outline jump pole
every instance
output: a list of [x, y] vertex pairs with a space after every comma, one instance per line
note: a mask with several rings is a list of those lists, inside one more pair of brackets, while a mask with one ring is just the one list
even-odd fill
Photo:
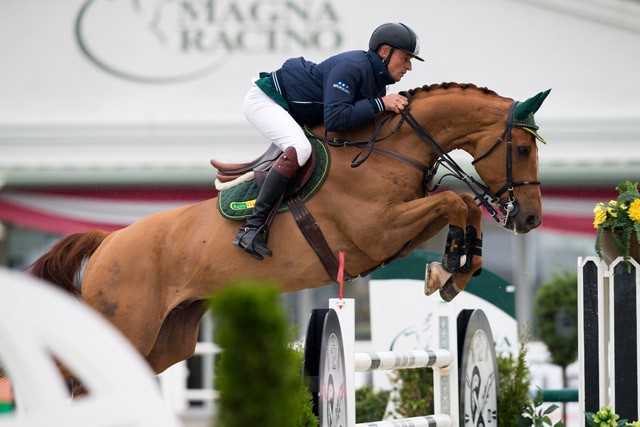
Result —
[[[401, 352], [388, 352], [354, 353], [355, 335], [355, 301], [351, 299], [335, 299], [329, 299], [329, 308], [335, 310], [342, 330], [343, 346], [345, 357], [347, 416], [347, 426], [366, 427], [378, 427], [407, 426], [417, 427], [426, 426], [459, 426], [459, 399], [457, 355], [457, 332], [455, 316], [450, 315], [453, 311], [450, 303], [439, 304], [438, 317], [439, 332], [438, 339], [438, 349]], [[392, 369], [431, 366], [434, 370], [434, 415], [425, 416], [406, 419], [355, 424], [355, 371], [359, 372], [377, 369]]]

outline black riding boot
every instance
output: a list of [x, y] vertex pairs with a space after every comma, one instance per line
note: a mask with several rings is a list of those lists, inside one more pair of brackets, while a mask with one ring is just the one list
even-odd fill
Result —
[[272, 212], [277, 209], [290, 180], [300, 167], [297, 161], [296, 149], [290, 146], [275, 163], [267, 175], [256, 200], [252, 215], [238, 232], [232, 244], [238, 246], [258, 260], [264, 260], [264, 255], [271, 256], [272, 252], [266, 245], [265, 237], [268, 231], [267, 221]]

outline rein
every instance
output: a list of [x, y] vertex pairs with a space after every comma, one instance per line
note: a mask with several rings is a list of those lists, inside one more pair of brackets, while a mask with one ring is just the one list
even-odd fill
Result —
[[[472, 165], [488, 157], [495, 148], [506, 139], [506, 157], [507, 181], [503, 187], [494, 194], [489, 190], [487, 186], [468, 175], [430, 135], [417, 121], [408, 108], [401, 112], [404, 120], [438, 156], [438, 160], [431, 169], [427, 171], [424, 182], [429, 182], [435, 175], [439, 166], [444, 165], [451, 173], [450, 175], [465, 183], [478, 201], [487, 211], [496, 222], [503, 226], [507, 223], [509, 216], [518, 214], [519, 206], [514, 194], [514, 187], [528, 185], [540, 185], [540, 181], [513, 181], [512, 174], [512, 146], [511, 131], [513, 127], [526, 128], [531, 128], [531, 126], [513, 121], [513, 114], [518, 101], [513, 101], [509, 109], [505, 130], [492, 147], [479, 157], [473, 160]], [[508, 191], [510, 196], [505, 200], [501, 200], [500, 196]], [[501, 206], [504, 210], [504, 215], [493, 206]], [[437, 190], [439, 183], [432, 187], [429, 191]]]
[[[328, 138], [328, 133], [325, 129], [325, 135], [323, 139], [328, 145], [335, 147], [358, 147], [362, 149], [352, 160], [350, 164], [352, 168], [358, 167], [364, 163], [373, 152], [380, 154], [398, 161], [415, 169], [422, 174], [425, 172], [426, 166], [414, 159], [406, 155], [391, 150], [376, 146], [377, 142], [383, 141], [397, 132], [404, 122], [405, 118], [403, 116], [388, 135], [378, 138], [380, 131], [389, 120], [395, 117], [395, 115], [388, 115], [376, 125], [368, 141], [352, 141], [339, 138]], [[367, 153], [361, 158], [365, 152]]]
[[[418, 122], [410, 111], [410, 105], [404, 110], [400, 112], [401, 118], [391, 132], [383, 137], [378, 138], [382, 128], [395, 115], [387, 116], [376, 125], [368, 141], [351, 141], [339, 138], [328, 138], [328, 133], [325, 129], [324, 141], [329, 145], [336, 147], [359, 147], [363, 149], [351, 160], [351, 168], [358, 167], [368, 159], [372, 151], [401, 162], [423, 174], [423, 184], [425, 193], [433, 192], [438, 188], [443, 178], [450, 175], [466, 184], [480, 205], [484, 207], [494, 220], [502, 226], [506, 225], [509, 217], [518, 214], [519, 206], [514, 194], [515, 187], [526, 185], [540, 185], [540, 181], [513, 181], [512, 172], [512, 148], [511, 129], [516, 128], [529, 128], [537, 131], [538, 127], [514, 121], [513, 116], [517, 101], [513, 101], [509, 109], [505, 129], [494, 145], [483, 154], [472, 161], [472, 166], [489, 156], [500, 143], [506, 142], [506, 184], [494, 194], [487, 186], [467, 174]], [[438, 158], [432, 167], [426, 166], [409, 156], [387, 149], [375, 146], [377, 142], [385, 140], [394, 134], [405, 123], [410, 126], [431, 149], [437, 154]], [[441, 180], [430, 188], [428, 184], [435, 176], [440, 165], [451, 171], [440, 179]], [[400, 93], [411, 103], [411, 95], [407, 92]], [[507, 191], [509, 196], [505, 201], [499, 198]], [[505, 213], [501, 213], [497, 206], [501, 207]]]

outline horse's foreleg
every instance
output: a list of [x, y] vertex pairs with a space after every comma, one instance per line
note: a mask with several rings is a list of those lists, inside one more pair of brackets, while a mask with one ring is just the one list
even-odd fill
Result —
[[380, 261], [384, 260], [398, 253], [407, 242], [411, 242], [401, 255], [405, 254], [435, 235], [447, 224], [453, 225], [464, 229], [466, 225], [466, 219], [468, 215], [468, 206], [456, 193], [448, 191], [407, 202], [392, 205], [380, 219], [379, 227], [377, 229], [378, 235], [375, 239], [371, 239], [370, 234], [363, 235], [362, 241], [355, 242], [370, 258]]
[[478, 247], [478, 240], [472, 236], [481, 237], [481, 211], [470, 194], [459, 195], [451, 191], [445, 191], [427, 197], [393, 205], [388, 210], [384, 220], [384, 227], [379, 228], [380, 236], [373, 241], [361, 242], [357, 245], [364, 250], [367, 255], [376, 260], [382, 260], [398, 252], [406, 242], [411, 242], [401, 255], [405, 254], [435, 235], [448, 224], [451, 230], [447, 240], [448, 246], [445, 252], [444, 263], [431, 263], [428, 268], [428, 272], [425, 284], [425, 291], [428, 295], [442, 288], [441, 296], [446, 300], [450, 300], [463, 290], [472, 274], [481, 268], [481, 257], [474, 254], [478, 251], [469, 249]]
[[463, 256], [464, 262], [456, 267], [454, 263], [449, 266], [444, 266], [439, 263], [431, 263], [427, 269], [427, 275], [425, 281], [425, 293], [430, 294], [439, 289], [441, 297], [446, 301], [450, 301], [465, 288], [472, 275], [479, 275], [482, 265], [482, 213], [481, 208], [477, 207], [472, 195], [468, 194], [459, 195], [468, 208], [467, 224], [464, 230], [464, 247]]

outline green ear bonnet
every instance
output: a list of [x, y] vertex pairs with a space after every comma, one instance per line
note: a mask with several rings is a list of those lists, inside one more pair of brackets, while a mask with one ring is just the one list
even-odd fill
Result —
[[512, 126], [521, 128], [535, 136], [541, 142], [546, 143], [546, 141], [537, 133], [538, 127], [535, 122], [534, 115], [538, 110], [552, 89], [547, 90], [539, 93], [523, 102], [516, 101], [516, 106], [513, 113], [513, 117], [511, 123]]

